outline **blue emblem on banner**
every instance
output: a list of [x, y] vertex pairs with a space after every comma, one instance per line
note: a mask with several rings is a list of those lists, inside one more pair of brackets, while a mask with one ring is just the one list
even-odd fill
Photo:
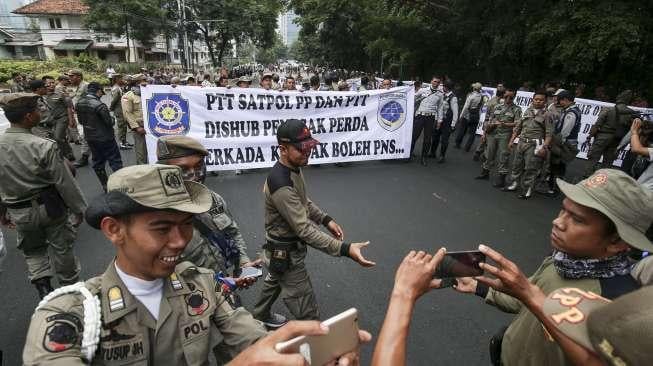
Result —
[[190, 128], [189, 105], [188, 100], [182, 98], [180, 94], [167, 93], [159, 94], [154, 93], [152, 98], [147, 100], [148, 123], [150, 131], [157, 137], [168, 135], [182, 135], [187, 134]]
[[377, 119], [381, 127], [389, 131], [394, 131], [400, 128], [404, 123], [406, 119], [406, 114], [407, 110], [406, 105], [406, 93], [388, 93], [379, 95], [379, 107], [377, 115]]

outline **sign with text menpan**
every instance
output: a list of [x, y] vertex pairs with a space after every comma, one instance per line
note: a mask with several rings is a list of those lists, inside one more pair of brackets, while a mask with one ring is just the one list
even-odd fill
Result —
[[315, 139], [321, 143], [313, 149], [310, 164], [317, 164], [372, 160], [396, 159], [409, 157], [413, 123], [414, 91], [413, 87], [399, 87], [388, 90], [373, 90], [362, 92], [307, 92], [279, 91], [249, 88], [206, 88], [190, 86], [175, 87], [159, 85], [151, 85], [141, 89], [149, 162], [156, 162], [156, 139], [166, 135], [187, 135], [200, 141], [210, 153], [205, 159], [208, 171], [271, 167], [279, 158], [276, 130], [283, 121], [294, 118], [305, 121]]

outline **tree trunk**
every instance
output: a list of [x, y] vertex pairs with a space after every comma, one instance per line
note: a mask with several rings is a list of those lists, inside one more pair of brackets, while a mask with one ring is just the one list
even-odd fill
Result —
[[225, 37], [221, 37], [221, 40], [218, 51], [218, 61], [222, 66], [222, 62], [224, 54], [225, 49], [228, 43], [228, 39], [225, 39]]
[[211, 60], [211, 61], [213, 68], [217, 68], [218, 64], [217, 59], [216, 61], [215, 54], [213, 44], [211, 39], [209, 35], [208, 29], [206, 29], [199, 27], [200, 31], [202, 32], [205, 43], [208, 49]]

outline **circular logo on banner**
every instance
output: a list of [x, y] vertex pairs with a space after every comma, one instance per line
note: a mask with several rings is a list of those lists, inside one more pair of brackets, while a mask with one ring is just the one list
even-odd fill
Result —
[[164, 94], [154, 94], [151, 99], [147, 99], [148, 123], [150, 130], [157, 138], [165, 135], [181, 135], [186, 134], [189, 130], [190, 126], [189, 109], [189, 105], [187, 100], [182, 98], [180, 94], [175, 94], [168, 93]]
[[377, 115], [377, 119], [381, 127], [389, 131], [394, 131], [400, 128], [406, 120], [406, 97], [405, 93], [389, 93], [387, 94], [383, 94], [379, 96], [379, 107]]

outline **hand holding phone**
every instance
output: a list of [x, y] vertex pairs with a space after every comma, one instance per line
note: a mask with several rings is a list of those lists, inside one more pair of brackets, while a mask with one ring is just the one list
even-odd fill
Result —
[[434, 274], [434, 278], [474, 277], [483, 275], [483, 269], [480, 268], [480, 263], [484, 263], [486, 259], [486, 255], [479, 250], [471, 251], [447, 252], [442, 261], [438, 266]]
[[300, 336], [285, 342], [277, 343], [275, 347], [276, 351], [280, 353], [300, 353], [306, 360], [309, 365], [320, 366], [336, 359], [342, 355], [355, 350], [359, 345], [358, 311], [354, 307], [323, 322], [330, 329], [327, 335], [316, 335]]

